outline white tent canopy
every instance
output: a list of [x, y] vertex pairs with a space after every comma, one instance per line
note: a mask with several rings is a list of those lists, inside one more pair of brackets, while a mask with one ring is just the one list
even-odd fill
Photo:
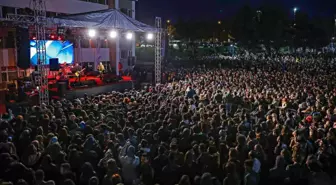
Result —
[[52, 18], [48, 18], [48, 23], [51, 24], [66, 27], [80, 27], [100, 29], [112, 29], [125, 30], [137, 32], [157, 32], [156, 28], [153, 27], [136, 20], [115, 9], [107, 9], [98, 11], [67, 15], [65, 16], [60, 16]]

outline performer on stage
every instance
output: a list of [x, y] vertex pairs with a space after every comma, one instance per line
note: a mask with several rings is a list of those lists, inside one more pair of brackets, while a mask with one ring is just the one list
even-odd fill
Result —
[[103, 80], [103, 74], [105, 70], [105, 68], [102, 62], [101, 61], [97, 67], [99, 74], [101, 80]]
[[86, 68], [82, 69], [82, 68], [77, 62], [73, 68], [73, 71], [75, 71], [76, 81], [76, 82], [80, 82], [81, 74], [85, 69]]
[[63, 79], [67, 79], [67, 75], [68, 71], [67, 69], [68, 67], [67, 66], [63, 64], [59, 70], [59, 73], [60, 79], [65, 80]]

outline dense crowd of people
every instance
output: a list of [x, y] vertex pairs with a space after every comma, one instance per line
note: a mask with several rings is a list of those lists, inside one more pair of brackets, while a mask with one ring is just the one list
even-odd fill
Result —
[[323, 185], [336, 184], [336, 84], [336, 62], [332, 59], [320, 56], [308, 56], [302, 57], [283, 56], [279, 57], [240, 57], [219, 62], [205, 62], [188, 67], [165, 67], [166, 83], [137, 90], [127, 90], [123, 92], [114, 92], [70, 100], [53, 101], [48, 105], [21, 108], [18, 114], [13, 114], [10, 110], [2, 117], [0, 127], [0, 177], [2, 184], [29, 185], [138, 185], [142, 184], [179, 185], [293, 185], [300, 184]]

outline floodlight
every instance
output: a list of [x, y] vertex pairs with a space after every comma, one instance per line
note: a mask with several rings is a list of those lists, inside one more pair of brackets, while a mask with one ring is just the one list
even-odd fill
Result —
[[131, 40], [133, 38], [133, 34], [131, 32], [127, 32], [129, 33], [126, 33], [126, 38], [127, 40]]
[[110, 32], [110, 37], [112, 38], [116, 38], [118, 34], [117, 31], [113, 30]]
[[88, 30], [88, 36], [91, 37], [95, 37], [96, 33], [96, 31], [92, 29]]
[[151, 33], [148, 33], [147, 36], [147, 40], [152, 40], [154, 37], [155, 36]]

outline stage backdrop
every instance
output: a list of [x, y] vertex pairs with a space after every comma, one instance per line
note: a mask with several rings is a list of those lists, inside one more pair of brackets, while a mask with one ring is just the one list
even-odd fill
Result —
[[[46, 43], [46, 64], [49, 64], [49, 59], [52, 58], [58, 58], [60, 64], [65, 63], [72, 64], [74, 60], [74, 47], [72, 42], [66, 41], [51, 40], [47, 40]], [[36, 40], [31, 40], [30, 43], [30, 60], [32, 65], [36, 65], [37, 63], [37, 57]]]

